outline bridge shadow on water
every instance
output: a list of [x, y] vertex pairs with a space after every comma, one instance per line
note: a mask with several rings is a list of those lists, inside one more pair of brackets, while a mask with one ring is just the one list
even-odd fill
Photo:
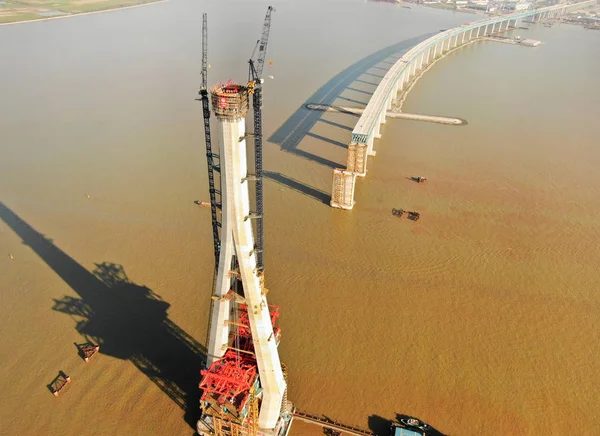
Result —
[[[378, 80], [384, 76], [367, 72], [371, 69], [388, 70], [377, 65], [383, 63], [393, 65], [390, 59], [394, 61], [415, 45], [435, 34], [429, 33], [394, 44], [376, 52], [360, 60], [333, 77], [312, 95], [269, 137], [268, 141], [279, 145], [282, 150], [330, 168], [344, 168], [345, 164], [332, 161], [316, 154], [299, 149], [299, 145], [306, 136], [310, 136], [336, 146], [347, 148], [347, 144], [309, 132], [319, 121], [351, 131], [353, 129], [321, 118], [325, 112], [306, 108], [307, 104], [333, 105], [337, 99], [340, 99], [365, 106], [364, 102], [341, 96], [345, 90], [356, 91], [365, 94], [371, 93], [359, 90], [351, 86], [354, 82], [374, 86], [378, 86]], [[313, 191], [323, 192], [296, 180], [296, 190], [310, 196]], [[323, 201], [319, 194], [317, 200]], [[370, 75], [367, 79], [362, 75]]]
[[79, 297], [65, 296], [54, 300], [53, 310], [70, 315], [76, 322], [75, 328], [86, 341], [94, 342], [100, 345], [100, 353], [131, 362], [179, 406], [184, 412], [184, 419], [193, 429], [199, 416], [199, 370], [204, 366], [206, 354], [205, 348], [168, 318], [167, 310], [171, 306], [149, 288], [131, 282], [121, 265], [105, 262], [97, 264], [93, 272], [89, 271], [60, 249], [48, 238], [34, 229], [0, 201], [0, 217], [37, 255], [77, 293]]

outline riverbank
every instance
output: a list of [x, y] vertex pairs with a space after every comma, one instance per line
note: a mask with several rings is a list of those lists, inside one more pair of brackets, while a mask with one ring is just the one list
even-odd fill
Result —
[[61, 7], [60, 9], [49, 9], [43, 5], [37, 5], [34, 3], [24, 3], [0, 2], [0, 26], [7, 25], [28, 23], [95, 14], [118, 10], [134, 8], [169, 1], [167, 0], [113, 0], [103, 1], [101, 0], [95, 1], [84, 3], [74, 1]]

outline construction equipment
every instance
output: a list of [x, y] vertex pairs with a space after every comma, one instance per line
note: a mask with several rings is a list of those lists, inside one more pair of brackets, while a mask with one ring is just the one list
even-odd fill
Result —
[[210, 125], [210, 114], [209, 97], [207, 87], [207, 14], [203, 13], [202, 41], [202, 81], [199, 93], [201, 102], [202, 100], [207, 163], [212, 224], [215, 261], [215, 269], [218, 264], [219, 253], [220, 249], [220, 241], [219, 230], [221, 223], [217, 213], [217, 209], [221, 209], [222, 202], [221, 198], [220, 181], [219, 177], [219, 190], [215, 186], [215, 172], [220, 173], [220, 168], [219, 155], [214, 153], [212, 149]]
[[248, 93], [252, 95], [253, 99], [254, 138], [255, 158], [255, 171], [254, 178], [255, 182], [256, 210], [256, 232], [255, 251], [257, 255], [257, 269], [264, 272], [264, 231], [263, 182], [262, 143], [262, 99], [261, 86], [263, 82], [262, 75], [269, 37], [271, 21], [271, 15], [275, 8], [269, 5], [264, 21], [261, 37], [256, 44], [251, 57], [248, 62], [249, 66], [248, 81], [247, 85], [248, 89]]

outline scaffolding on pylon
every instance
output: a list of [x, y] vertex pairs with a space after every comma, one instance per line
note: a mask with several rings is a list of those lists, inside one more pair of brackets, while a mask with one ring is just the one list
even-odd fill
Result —
[[332, 191], [331, 206], [346, 209], [352, 209], [354, 202], [354, 189], [356, 177], [356, 173], [342, 169], [336, 168], [333, 172]]
[[248, 436], [256, 436], [258, 431], [259, 408], [258, 399], [256, 395], [256, 389], [253, 387], [250, 392], [249, 407], [249, 411], [247, 425], [246, 427]]
[[368, 147], [366, 145], [357, 143], [350, 143], [348, 147], [347, 160], [347, 171], [355, 173], [359, 176], [366, 176], [366, 171], [367, 151]]

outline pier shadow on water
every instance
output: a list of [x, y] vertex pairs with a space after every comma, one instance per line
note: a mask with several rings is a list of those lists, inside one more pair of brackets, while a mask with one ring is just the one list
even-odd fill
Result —
[[278, 172], [264, 171], [263, 175], [268, 179], [274, 181], [295, 191], [328, 205], [330, 201], [331, 196], [327, 193], [318, 189], [311, 187], [299, 181], [284, 175]]
[[77, 293], [79, 297], [65, 296], [54, 300], [53, 310], [70, 315], [76, 322], [75, 328], [87, 342], [92, 342], [100, 345], [99, 353], [130, 361], [184, 411], [184, 419], [193, 429], [199, 414], [199, 370], [204, 367], [206, 353], [204, 347], [169, 319], [167, 311], [171, 306], [149, 288], [131, 282], [121, 265], [105, 262], [97, 264], [93, 272], [89, 271], [60, 249], [48, 238], [34, 229], [0, 201], [0, 217], [37, 255]]
[[[384, 62], [391, 66], [396, 58], [407, 51], [415, 45], [435, 34], [434, 32], [428, 34], [405, 40], [382, 49], [358, 61], [339, 73], [322, 86], [301, 105], [268, 139], [268, 141], [279, 145], [282, 150], [332, 169], [337, 168], [345, 168], [345, 163], [335, 162], [313, 153], [302, 150], [298, 147], [305, 136], [311, 136], [321, 140], [328, 144], [347, 148], [347, 144], [343, 144], [333, 139], [310, 133], [314, 126], [319, 122], [324, 122], [331, 125], [336, 125], [348, 131], [353, 129], [322, 119], [323, 111], [307, 109], [306, 105], [310, 104], [333, 105], [337, 99], [340, 99], [365, 106], [364, 102], [341, 96], [345, 90], [357, 91], [356, 87], [350, 86], [355, 82], [377, 87], [379, 81], [383, 76], [370, 73], [371, 68], [384, 69], [377, 65]], [[321, 191], [305, 184], [306, 191]], [[369, 91], [358, 91], [364, 94], [370, 99]], [[299, 185], [304, 183], [296, 181]]]

